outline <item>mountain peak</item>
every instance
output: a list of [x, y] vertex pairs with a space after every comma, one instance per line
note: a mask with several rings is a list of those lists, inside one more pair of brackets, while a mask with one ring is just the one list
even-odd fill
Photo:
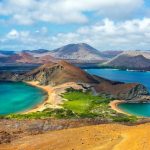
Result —
[[95, 60], [94, 61], [98, 60], [96, 61], [102, 61], [103, 59], [101, 55], [101, 52], [89, 45], [85, 43], [78, 43], [76, 44], [69, 44], [54, 50], [50, 52], [52, 56], [58, 58], [63, 59], [76, 60], [91, 61]]
[[146, 70], [144, 69], [148, 70], [147, 69], [149, 70], [150, 66], [150, 54], [148, 52], [142, 51], [126, 51], [124, 52], [123, 52], [109, 61], [105, 63], [105, 65], [110, 66], [117, 67], [121, 67], [129, 69], [139, 69], [139, 70], [141, 69]]
[[27, 81], [28, 80], [34, 78], [40, 82], [42, 84], [49, 84], [56, 85], [68, 82], [86, 83], [97, 83], [97, 82], [92, 76], [88, 74], [84, 71], [77, 67], [76, 67], [65, 61], [60, 61], [57, 63], [49, 63], [45, 64], [34, 70], [30, 72], [25, 75]]

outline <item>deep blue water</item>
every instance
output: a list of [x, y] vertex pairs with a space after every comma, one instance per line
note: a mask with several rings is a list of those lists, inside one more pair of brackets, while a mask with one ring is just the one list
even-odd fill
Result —
[[[116, 81], [119, 81], [129, 83], [133, 82], [140, 83], [146, 86], [149, 91], [150, 91], [150, 72], [147, 72], [131, 71], [118, 70], [112, 69], [87, 69], [85, 70], [91, 74], [97, 75], [102, 77]], [[138, 103], [140, 104], [134, 103], [130, 104], [119, 104], [118, 107], [124, 111], [129, 113], [132, 114], [140, 116], [149, 117], [150, 117], [150, 104], [148, 103], [144, 104]]]
[[134, 83], [132, 82], [139, 83], [140, 83], [146, 86], [149, 90], [150, 92], [150, 72], [146, 72], [132, 71], [119, 70], [111, 69], [87, 69], [85, 70], [91, 74], [97, 75], [111, 80], [124, 82], [129, 83]]
[[21, 112], [27, 110], [28, 110], [34, 107], [40, 103], [44, 100], [46, 95], [44, 91], [40, 89], [29, 85], [21, 82], [0, 82], [0, 114], [7, 114]]

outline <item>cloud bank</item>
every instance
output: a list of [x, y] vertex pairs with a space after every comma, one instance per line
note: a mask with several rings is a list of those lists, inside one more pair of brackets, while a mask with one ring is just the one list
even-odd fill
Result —
[[59, 33], [53, 36], [48, 35], [48, 30], [45, 26], [38, 31], [18, 31], [14, 29], [13, 29], [9, 32], [3, 37], [0, 38], [0, 45], [2, 45], [6, 48], [8, 48], [10, 43], [14, 49], [20, 49], [20, 50], [25, 48], [32, 49], [43, 48], [51, 50], [54, 48], [56, 48], [65, 44], [72, 43], [78, 43], [83, 42], [88, 43], [92, 45], [101, 50], [116, 49], [118, 50], [123, 49], [129, 50], [136, 49], [149, 49], [150, 37], [150, 18], [146, 18], [142, 19], [137, 19], [129, 20], [125, 21], [115, 22], [109, 19], [105, 19], [99, 22], [89, 26], [83, 26], [79, 28], [74, 32], [63, 33]]
[[127, 17], [131, 15], [139, 8], [143, 5], [144, 1], [142, 0], [2, 0], [0, 3], [0, 15], [7, 16], [0, 20], [3, 21], [26, 25], [34, 24], [38, 21], [53, 23], [85, 23], [89, 21], [89, 19], [87, 15], [86, 16], [86, 12], [91, 12], [102, 17], [114, 18], [118, 17], [120, 18]]
[[[50, 50], [61, 46], [65, 44], [82, 42], [90, 44], [100, 50], [115, 49], [113, 50], [127, 49], [125, 50], [138, 49], [145, 49], [149, 50], [150, 44], [150, 27], [149, 6], [146, 5], [146, 0], [0, 0], [0, 27], [7, 28], [4, 32], [1, 29], [0, 34], [0, 49], [12, 49], [16, 50], [29, 49], [45, 48]], [[55, 26], [60, 27], [58, 32], [56, 27], [55, 35], [51, 33]], [[78, 26], [74, 29], [69, 29], [73, 25]], [[32, 27], [37, 27], [36, 29]]]

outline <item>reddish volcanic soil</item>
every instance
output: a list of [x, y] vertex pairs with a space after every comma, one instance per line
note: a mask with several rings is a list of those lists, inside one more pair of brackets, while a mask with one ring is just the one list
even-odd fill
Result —
[[71, 129], [67, 129], [58, 131], [53, 131], [43, 134], [28, 136], [19, 139], [14, 141], [10, 144], [4, 144], [0, 145], [0, 150], [54, 150], [149, 150], [150, 148], [150, 142], [149, 138], [150, 132], [150, 123], [136, 126], [128, 126], [116, 124], [105, 124], [101, 125], [84, 127]]

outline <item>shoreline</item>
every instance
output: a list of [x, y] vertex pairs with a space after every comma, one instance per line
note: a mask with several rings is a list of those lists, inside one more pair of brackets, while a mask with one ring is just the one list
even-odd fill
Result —
[[111, 108], [112, 109], [119, 113], [125, 114], [129, 116], [133, 115], [131, 114], [130, 114], [124, 111], [119, 108], [118, 109], [118, 105], [122, 103], [126, 103], [126, 101], [124, 100], [113, 100], [115, 101], [111, 101], [109, 104], [109, 105]]
[[62, 108], [61, 104], [63, 104], [63, 100], [64, 100], [61, 96], [61, 94], [65, 92], [67, 88], [71, 88], [70, 87], [77, 89], [81, 89], [82, 88], [81, 86], [76, 84], [77, 83], [71, 82], [65, 83], [61, 85], [55, 86], [45, 85], [47, 86], [41, 85], [40, 86], [38, 81], [31, 81], [29, 82], [25, 82], [25, 83], [35, 87], [39, 88], [43, 90], [47, 93], [47, 96], [45, 100], [41, 101], [41, 103], [36, 105], [36, 106], [30, 109], [23, 112], [22, 113], [22, 114], [26, 114], [34, 112], [40, 111], [40, 112], [48, 108]]
[[30, 109], [25, 111], [25, 112], [22, 113], [25, 114], [26, 114], [39, 111], [42, 111], [47, 108], [58, 108], [58, 105], [55, 106], [54, 103], [52, 106], [51, 101], [51, 97], [50, 99], [52, 92], [52, 87], [48, 86], [43, 86], [38, 84], [40, 83], [37, 81], [32, 81], [30, 82], [25, 82], [25, 83], [30, 85], [31, 86], [35, 86], [33, 87], [39, 88], [44, 91], [45, 91], [47, 96], [46, 96], [45, 100], [41, 101], [42, 102], [38, 104], [34, 107]]
[[[22, 114], [26, 114], [39, 111], [43, 111], [44, 109], [51, 108], [61, 108], [61, 106], [59, 105], [61, 105], [63, 100], [60, 96], [60, 94], [64, 93], [66, 88], [70, 87], [74, 87], [78, 89], [80, 88], [79, 86], [75, 86], [75, 83], [72, 82], [64, 84], [60, 86], [54, 86], [56, 87], [48, 86], [39, 85], [39, 82], [37, 81], [31, 81], [29, 82], [25, 82], [25, 83], [30, 85], [31, 86], [35, 86], [33, 87], [39, 88], [44, 91], [45, 91], [47, 96], [46, 96], [45, 100], [41, 101], [42, 102], [38, 104], [34, 107], [30, 109], [23, 112], [22, 113]], [[124, 100], [114, 100], [109, 103], [109, 105], [111, 108], [112, 109], [119, 113], [122, 113], [128, 115], [132, 115], [118, 108], [118, 105], [122, 103], [126, 103], [126, 101]]]
[[[81, 87], [73, 82], [69, 82], [58, 86], [54, 86], [54, 87], [49, 85], [45, 86], [43, 85], [39, 85], [39, 82], [37, 81], [32, 81], [28, 82], [25, 82], [25, 83], [30, 85], [31, 86], [35, 86], [33, 87], [39, 88], [44, 91], [45, 91], [46, 95], [45, 98], [46, 96], [46, 98], [34, 107], [30, 109], [23, 112], [21, 113], [23, 114], [34, 113], [32, 112], [42, 111], [48, 108], [52, 108], [53, 109], [58, 108], [62, 108], [61, 104], [63, 104], [63, 100], [64, 100], [61, 96], [62, 93], [64, 93], [66, 88], [72, 87], [76, 89], [81, 89]], [[112, 101], [108, 104], [111, 108], [112, 109], [119, 113], [125, 114], [129, 116], [133, 115], [122, 110], [117, 106], [122, 103], [126, 103], [126, 101], [124, 100], [114, 100]]]

